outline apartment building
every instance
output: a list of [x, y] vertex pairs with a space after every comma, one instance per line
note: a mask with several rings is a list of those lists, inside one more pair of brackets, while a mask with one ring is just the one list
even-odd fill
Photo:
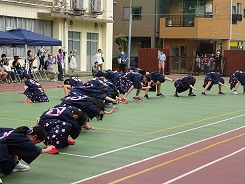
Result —
[[[162, 47], [162, 43], [159, 39], [159, 16], [163, 10], [160, 5], [163, 4], [163, 0], [114, 0], [114, 9], [113, 13], [114, 21], [113, 33], [114, 39], [116, 35], [123, 34], [128, 38], [130, 34], [131, 36], [131, 51], [130, 56], [138, 56], [138, 48], [151, 48]], [[130, 33], [129, 29], [129, 25], [130, 21], [129, 22], [130, 6], [132, 9], [132, 20], [131, 33]], [[115, 55], [119, 53], [118, 46], [114, 42], [113, 54]], [[127, 47], [126, 50], [127, 53]]]
[[[21, 28], [27, 29], [31, 31], [43, 34], [58, 39], [62, 41], [62, 50], [67, 53], [65, 63], [65, 70], [68, 71], [68, 65], [67, 56], [70, 50], [78, 50], [76, 58], [77, 58], [78, 66], [77, 71], [90, 71], [95, 61], [95, 57], [94, 56], [99, 48], [104, 51], [104, 59], [105, 57], [104, 69], [111, 69], [113, 35], [113, 1], [107, 0], [0, 0], [0, 30], [5, 31], [10, 29]], [[19, 46], [8, 47], [4, 46], [0, 46], [0, 53], [6, 53], [8, 57], [12, 57], [14, 55], [18, 55], [25, 58], [25, 51], [23, 47]], [[50, 49], [53, 55], [57, 55], [59, 47], [54, 47]], [[33, 53], [37, 53], [38, 47], [28, 47]]]
[[[173, 56], [185, 57], [179, 64], [183, 68], [183, 72], [188, 69], [197, 53], [202, 54], [212, 54], [219, 50], [222, 52], [225, 50], [236, 49], [243, 49], [245, 41], [245, 23], [243, 19], [245, 18], [245, 0], [165, 0], [163, 6], [167, 8], [164, 9], [164, 15], [160, 20], [160, 38], [164, 39], [164, 48], [170, 49], [171, 56]], [[178, 63], [178, 59], [177, 61], [171, 61], [171, 64]], [[174, 69], [174, 66], [170, 67]]]

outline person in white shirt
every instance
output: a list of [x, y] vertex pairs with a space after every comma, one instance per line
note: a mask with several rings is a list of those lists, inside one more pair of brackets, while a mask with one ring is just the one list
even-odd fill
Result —
[[7, 71], [8, 75], [7, 77], [8, 83], [11, 83], [11, 78], [15, 84], [16, 83], [17, 83], [15, 74], [11, 67], [10, 65], [9, 67], [9, 62], [7, 59], [5, 62], [5, 65], [3, 65], [4, 69]]
[[102, 71], [104, 59], [103, 58], [103, 54], [102, 49], [98, 49], [98, 51], [96, 55], [95, 55], [97, 63], [98, 61], [99, 71]]
[[166, 56], [161, 49], [160, 52], [158, 55], [158, 64], [159, 72], [161, 72], [161, 68], [163, 72], [162, 72], [164, 75], [164, 70], [166, 58]]
[[68, 58], [69, 65], [70, 71], [70, 77], [73, 76], [74, 76], [74, 71], [77, 67], [76, 57], [75, 56], [77, 51], [76, 50], [72, 50], [71, 49], [70, 54]]

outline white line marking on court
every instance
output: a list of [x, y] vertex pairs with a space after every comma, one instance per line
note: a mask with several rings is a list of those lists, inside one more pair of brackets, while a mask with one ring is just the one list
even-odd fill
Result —
[[[245, 114], [243, 115], [241, 115], [226, 119], [216, 122], [201, 126], [187, 130], [180, 132], [164, 136], [153, 139], [139, 143], [124, 147], [110, 151], [102, 153], [97, 155], [91, 156], [80, 156], [83, 157], [94, 158], [98, 157], [112, 153], [113, 153], [123, 150], [127, 149], [141, 145], [151, 142], [162, 139], [170, 137], [181, 134], [195, 130], [206, 127], [212, 125], [216, 124], [230, 120], [244, 116], [245, 116]], [[62, 153], [65, 154], [67, 153]], [[78, 156], [77, 154], [76, 156]]]
[[158, 140], [170, 137], [181, 134], [195, 130], [209, 126], [223, 122], [234, 119], [244, 116], [245, 116], [245, 114], [244, 114], [242, 115], [241, 115], [226, 119], [212, 123], [205, 125], [194, 128], [180, 132], [164, 136], [163, 136], [153, 139], [139, 143], [128, 146], [113, 150], [99, 154], [92, 156], [75, 155], [74, 153], [74, 155], [72, 154], [62, 153], [60, 154], [73, 156], [79, 157], [94, 158], [105, 155], [112, 153], [116, 153], [115, 152], [127, 149], [141, 145]]
[[241, 107], [239, 108], [244, 108], [244, 106], [235, 106], [227, 105], [215, 104], [211, 104], [197, 103], [182, 102], [172, 101], [167, 101], [169, 102], [178, 104], [177, 103], [183, 104], [198, 105], [205, 106], [203, 105], [210, 106], [214, 106], [227, 107], [238, 108]]
[[242, 148], [230, 154], [220, 158], [209, 163], [195, 169], [191, 171], [177, 177], [173, 179], [163, 183], [164, 184], [169, 184], [180, 179], [185, 177], [198, 171], [205, 168], [218, 162], [223, 160], [236, 154], [244, 150], [245, 150], [245, 146], [244, 148]]
[[78, 184], [78, 183], [86, 181], [97, 177], [102, 176], [106, 174], [108, 174], [119, 170], [122, 169], [138, 164], [155, 158], [161, 156], [177, 151], [188, 147], [205, 141], [221, 136], [238, 130], [245, 128], [245, 126], [232, 130], [212, 137], [211, 137], [195, 142], [184, 146], [173, 150], [156, 155], [139, 161], [135, 162], [132, 163], [118, 168], [93, 176], [79, 181], [72, 183], [70, 184]]

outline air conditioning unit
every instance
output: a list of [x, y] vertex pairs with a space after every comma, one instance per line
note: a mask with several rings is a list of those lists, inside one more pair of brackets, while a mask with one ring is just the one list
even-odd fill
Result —
[[81, 10], [86, 10], [86, 0], [72, 0], [72, 9], [76, 11], [78, 10], [83, 11]]
[[205, 7], [205, 13], [212, 13], [213, 12], [212, 8], [212, 4], [206, 4]]
[[93, 13], [100, 13], [100, 15], [103, 11], [103, 0], [91, 0], [91, 10], [89, 10]]

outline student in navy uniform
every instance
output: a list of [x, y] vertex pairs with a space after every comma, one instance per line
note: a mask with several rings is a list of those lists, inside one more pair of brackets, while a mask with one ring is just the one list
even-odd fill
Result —
[[15, 129], [9, 128], [0, 128], [0, 174], [5, 175], [5, 176], [10, 174], [11, 172], [16, 171], [25, 171], [29, 170], [29, 166], [25, 166], [19, 163], [20, 159], [25, 161], [28, 165], [29, 164], [33, 161], [42, 153], [47, 153], [54, 147], [52, 146], [48, 146], [44, 149], [41, 148], [35, 145], [37, 144], [44, 141], [46, 134], [43, 128], [39, 126], [32, 127], [22, 126]]
[[[56, 146], [48, 153], [53, 154], [57, 154], [58, 152], [59, 151], [55, 148], [63, 148], [68, 146], [69, 145], [74, 145], [75, 143], [74, 139], [75, 140], [79, 135], [81, 131], [81, 127], [86, 123], [88, 118], [86, 114], [78, 109], [78, 108], [70, 106], [62, 106], [58, 105], [44, 112], [37, 120], [39, 126], [43, 127], [47, 135], [47, 136], [44, 142], [47, 145], [51, 145]], [[70, 135], [73, 140], [69, 140], [68, 138]]]
[[23, 101], [25, 102], [49, 102], [49, 100], [47, 96], [44, 91], [44, 90], [40, 84], [33, 79], [27, 74], [25, 73], [23, 76], [23, 80], [25, 83], [24, 89], [25, 89], [24, 93], [27, 97], [27, 99]]
[[[126, 99], [127, 97], [133, 89], [137, 89], [135, 97], [134, 96], [133, 100], [138, 101], [142, 101], [142, 100], [139, 96], [141, 90], [143, 86], [143, 83], [148, 82], [152, 81], [151, 80], [151, 79], [150, 75], [143, 75], [137, 72], [133, 72], [131, 71], [127, 73], [126, 76], [132, 83], [132, 85], [129, 89], [124, 95], [123, 99], [121, 100], [124, 104], [128, 103]], [[150, 88], [150, 86], [146, 86], [148, 87], [144, 87], [144, 89], [146, 88]]]
[[161, 84], [165, 82], [166, 80], [169, 81], [174, 81], [174, 80], [167, 77], [161, 73], [157, 71], [153, 72], [151, 72], [150, 75], [152, 80], [148, 83], [149, 82], [144, 83], [144, 86], [148, 86], [149, 85], [152, 88], [146, 89], [145, 88], [145, 93], [144, 98], [149, 99], [148, 92], [151, 91], [157, 91], [157, 92], [156, 96], [159, 97], [164, 97], [164, 96], [161, 92]]
[[120, 94], [125, 94], [130, 88], [133, 84], [125, 75], [123, 72], [117, 72], [108, 70], [104, 73], [104, 77], [110, 81], [115, 85], [117, 90], [118, 90]]
[[175, 81], [174, 85], [176, 89], [174, 96], [177, 97], [179, 97], [178, 93], [180, 93], [188, 90], [189, 89], [188, 97], [189, 96], [196, 96], [192, 91], [192, 90], [196, 90], [198, 89], [194, 88], [194, 84], [196, 83], [196, 79], [194, 77], [190, 76], [185, 76], [185, 77], [178, 79]]
[[221, 91], [221, 87], [223, 86], [226, 87], [226, 85], [224, 85], [224, 79], [219, 76], [221, 75], [219, 75], [215, 72], [208, 72], [210, 73], [206, 74], [204, 81], [203, 88], [204, 86], [204, 89], [202, 93], [202, 95], [206, 96], [206, 92], [207, 90], [211, 90], [211, 89], [214, 84], [218, 84], [219, 90], [218, 94], [221, 95], [226, 95]]
[[68, 91], [75, 87], [83, 86], [83, 82], [77, 77], [75, 76], [71, 76], [70, 78], [65, 80], [64, 83], [64, 85], [62, 86], [57, 86], [59, 87], [63, 87], [64, 93], [65, 93], [65, 97], [64, 97], [61, 99], [62, 101], [66, 99], [68, 96], [69, 98], [69, 93]]
[[[118, 97], [119, 99], [119, 94], [118, 90], [117, 90], [115, 85], [110, 81], [105, 78], [104, 76], [104, 72], [100, 71], [99, 71], [96, 76], [98, 81], [106, 88], [107, 92], [106, 91], [107, 96], [113, 99], [117, 100]], [[109, 103], [109, 101], [106, 101], [106, 103]]]
[[232, 74], [229, 80], [230, 86], [231, 91], [234, 88], [233, 94], [235, 95], [239, 94], [237, 92], [237, 89], [240, 83], [243, 87], [243, 94], [245, 94], [245, 76], [244, 72], [237, 70], [236, 72]]

